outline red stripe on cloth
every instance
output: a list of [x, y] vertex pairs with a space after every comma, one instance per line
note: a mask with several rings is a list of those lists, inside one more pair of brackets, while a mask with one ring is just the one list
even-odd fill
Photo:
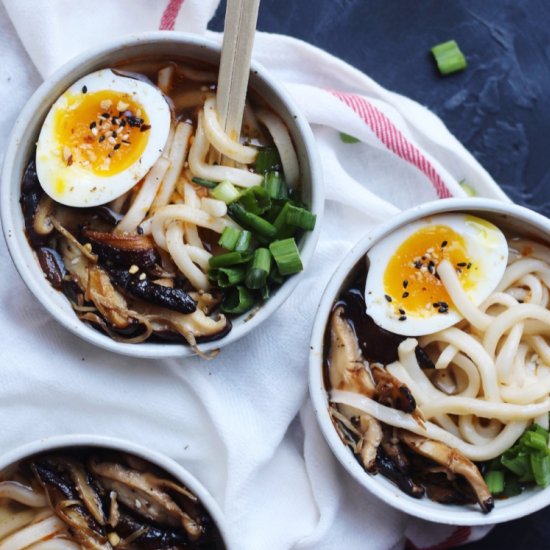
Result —
[[180, 10], [184, 0], [170, 0], [167, 6], [162, 15], [159, 27], [159, 30], [174, 30], [175, 26], [175, 22]]
[[439, 543], [428, 547], [418, 547], [408, 539], [406, 541], [406, 546], [407, 550], [446, 550], [465, 543], [468, 541], [471, 535], [471, 528], [466, 526], [456, 528], [451, 535]]
[[420, 151], [417, 147], [413, 145], [391, 121], [388, 117], [363, 97], [333, 90], [328, 91], [348, 106], [361, 117], [385, 146], [401, 158], [414, 165], [426, 175], [434, 187], [439, 198], [447, 198], [453, 196], [445, 184], [443, 180], [432, 165]]

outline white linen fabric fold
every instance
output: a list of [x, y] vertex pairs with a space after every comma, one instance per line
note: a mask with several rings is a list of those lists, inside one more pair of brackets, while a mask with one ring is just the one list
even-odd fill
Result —
[[[338, 262], [364, 233], [403, 208], [440, 197], [465, 195], [458, 182], [464, 178], [480, 195], [509, 200], [485, 171], [431, 112], [410, 100], [386, 90], [352, 67], [316, 48], [288, 37], [258, 32], [253, 55], [284, 83], [312, 126], [321, 156], [326, 194], [326, 211], [317, 253], [292, 296], [276, 314], [253, 333], [223, 350], [217, 358], [207, 363], [201, 359], [149, 361], [124, 358], [92, 347], [56, 324], [24, 286], [11, 263], [4, 242], [0, 247], [3, 275], [0, 279], [0, 369], [1, 451], [44, 436], [66, 433], [96, 433], [126, 438], [163, 452], [180, 462], [205, 484], [225, 512], [233, 546], [244, 550], [299, 549], [304, 550], [401, 548], [408, 537], [417, 548], [457, 544], [484, 535], [488, 529], [453, 528], [419, 521], [390, 508], [358, 486], [337, 463], [323, 440], [307, 397], [307, 362], [310, 331], [322, 291]], [[31, 63], [44, 78], [77, 53], [123, 33], [160, 29], [193, 32], [220, 41], [222, 37], [205, 29], [218, 4], [217, 0], [97, 0], [88, 3], [69, 0], [4, 0], [0, 7], [0, 104], [0, 147], [4, 149], [9, 129], [22, 105], [41, 80]], [[347, 144], [340, 140], [339, 131], [359, 138], [361, 143]]]

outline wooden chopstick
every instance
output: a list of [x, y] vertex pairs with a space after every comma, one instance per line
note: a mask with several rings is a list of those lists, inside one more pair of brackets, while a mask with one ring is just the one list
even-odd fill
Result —
[[240, 136], [250, 70], [250, 64], [260, 0], [228, 0], [224, 26], [224, 31], [217, 91], [217, 107], [219, 121], [225, 131], [236, 142]]

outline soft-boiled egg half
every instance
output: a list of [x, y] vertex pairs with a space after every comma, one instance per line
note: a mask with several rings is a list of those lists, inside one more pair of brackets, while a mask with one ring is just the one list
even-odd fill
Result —
[[454, 267], [462, 288], [470, 300], [476, 305], [482, 303], [497, 286], [503, 275], [508, 259], [508, 246], [504, 234], [492, 223], [470, 215], [455, 213], [438, 215], [416, 221], [395, 231], [373, 246], [367, 254], [369, 262], [365, 293], [367, 312], [380, 327], [400, 335], [415, 336], [430, 334], [454, 325], [461, 317], [440, 279], [437, 270], [439, 263], [446, 259]]
[[157, 87], [144, 81], [120, 75], [109, 69], [104, 69], [85, 76], [76, 82], [58, 98], [51, 108], [42, 126], [37, 145], [36, 160], [37, 174], [44, 191], [55, 201], [70, 206], [87, 207], [106, 203], [123, 194], [143, 178], [161, 154], [168, 138], [171, 121], [171, 110], [164, 96]]

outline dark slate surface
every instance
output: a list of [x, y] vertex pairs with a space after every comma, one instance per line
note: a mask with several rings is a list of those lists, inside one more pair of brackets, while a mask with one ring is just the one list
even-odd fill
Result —
[[[303, 39], [340, 57], [367, 73], [385, 87], [408, 96], [432, 109], [485, 167], [508, 194], [517, 202], [549, 216], [550, 209], [550, 1], [539, 0], [261, 0], [259, 30], [287, 34]], [[499, 526], [484, 540], [468, 546], [471, 550], [491, 548], [546, 550], [550, 539], [550, 513], [547, 509], [524, 519]], [[470, 64], [466, 72], [440, 78], [428, 51], [433, 45], [450, 39], [456, 39]], [[211, 26], [215, 30], [222, 30], [224, 8], [223, 3]]]

